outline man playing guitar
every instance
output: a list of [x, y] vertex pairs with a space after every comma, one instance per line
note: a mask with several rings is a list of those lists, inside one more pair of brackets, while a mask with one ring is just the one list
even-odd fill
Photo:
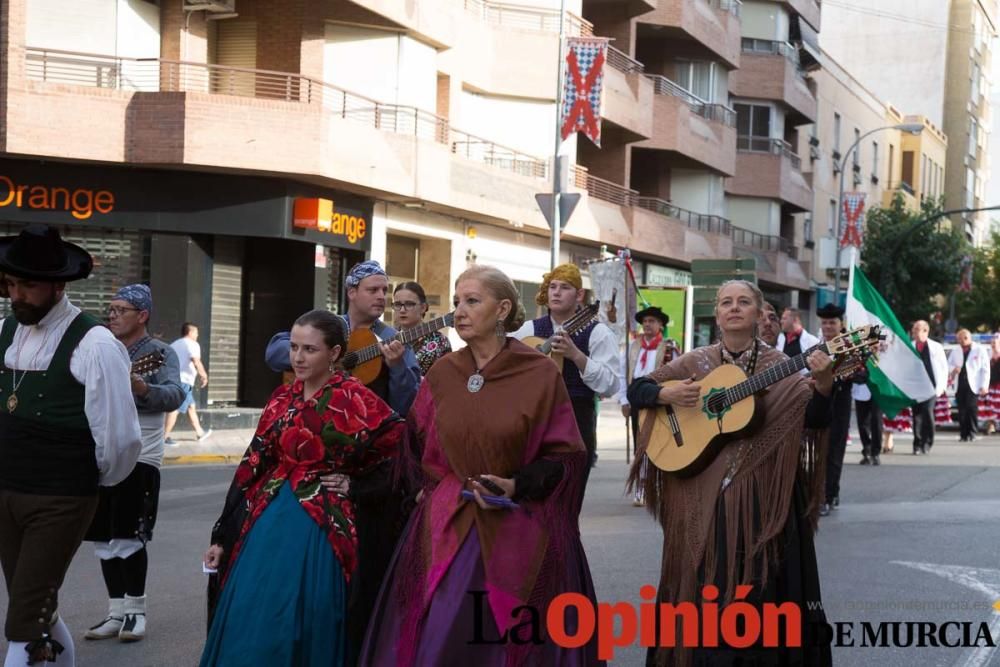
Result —
[[[619, 387], [618, 366], [618, 345], [612, 330], [602, 323], [594, 322], [572, 335], [563, 334], [559, 329], [576, 311], [585, 297], [580, 269], [570, 262], [557, 267], [545, 275], [536, 298], [536, 304], [548, 307], [549, 314], [527, 322], [512, 335], [519, 340], [533, 336], [553, 339], [552, 346], [553, 352], [562, 355], [567, 363], [563, 364], [563, 378], [570, 395], [577, 423], [593, 465], [596, 458], [596, 413], [595, 396], [606, 397], [613, 395]], [[589, 466], [585, 473], [584, 486], [589, 475]]]

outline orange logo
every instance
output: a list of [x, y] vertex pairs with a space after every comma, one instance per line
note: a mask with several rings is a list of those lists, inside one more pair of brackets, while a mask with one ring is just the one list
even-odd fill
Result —
[[0, 208], [12, 205], [21, 208], [52, 211], [61, 210], [69, 212], [78, 220], [87, 220], [96, 212], [104, 214], [110, 213], [114, 208], [115, 201], [114, 194], [107, 190], [93, 190], [85, 188], [70, 189], [62, 187], [53, 187], [42, 185], [33, 185], [15, 184], [12, 179], [4, 175], [0, 175]]
[[367, 231], [367, 222], [364, 218], [336, 211], [335, 205], [332, 200], [317, 198], [296, 198], [294, 203], [293, 220], [293, 226], [298, 228], [311, 229], [346, 237], [349, 243], [354, 244], [365, 238]]

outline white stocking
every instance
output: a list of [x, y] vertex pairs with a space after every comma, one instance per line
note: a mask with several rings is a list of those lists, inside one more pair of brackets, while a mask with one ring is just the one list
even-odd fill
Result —
[[27, 642], [22, 642], [10, 641], [8, 647], [6, 657], [4, 663], [4, 667], [26, 667], [27, 663], [28, 655], [26, 651]]
[[75, 667], [75, 649], [72, 637], [66, 625], [60, 615], [52, 626], [50, 631], [52, 639], [60, 643], [64, 649], [58, 656], [54, 663], [60, 667]]

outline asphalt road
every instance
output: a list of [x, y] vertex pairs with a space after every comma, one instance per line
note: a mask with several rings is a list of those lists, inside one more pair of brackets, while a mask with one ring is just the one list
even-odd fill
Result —
[[[859, 642], [862, 621], [963, 621], [992, 623], [993, 638], [1000, 639], [1000, 614], [989, 607], [1000, 598], [1000, 529], [1000, 438], [992, 437], [970, 445], [960, 445], [955, 434], [944, 433], [930, 456], [917, 458], [906, 453], [905, 439], [878, 469], [858, 466], [858, 446], [849, 448], [843, 483], [843, 506], [822, 522], [817, 539], [825, 607], [831, 620], [855, 624], [853, 637]], [[161, 509], [150, 558], [149, 635], [143, 643], [126, 645], [113, 641], [76, 643], [80, 666], [171, 667], [197, 665], [204, 637], [204, 579], [199, 560], [233, 471], [231, 466], [178, 466], [164, 468]], [[591, 477], [581, 528], [599, 598], [604, 601], [639, 601], [639, 587], [657, 581], [661, 544], [659, 530], [646, 513], [623, 498], [624, 450], [602, 446], [600, 464]], [[937, 666], [976, 667], [1000, 664], [1000, 652], [958, 648], [854, 648], [835, 648], [835, 665], [895, 667]], [[97, 562], [86, 544], [75, 559], [61, 594], [60, 609], [76, 638], [105, 615], [106, 599]], [[643, 649], [631, 647], [617, 651], [615, 665], [642, 665]], [[603, 418], [602, 442], [612, 442], [619, 422]]]

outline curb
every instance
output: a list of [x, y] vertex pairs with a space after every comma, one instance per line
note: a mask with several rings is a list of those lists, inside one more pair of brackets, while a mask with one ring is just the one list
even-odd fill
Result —
[[228, 464], [237, 463], [242, 459], [243, 453], [234, 455], [215, 454], [193, 455], [186, 455], [164, 458], [162, 464], [166, 466], [179, 465], [208, 464]]

